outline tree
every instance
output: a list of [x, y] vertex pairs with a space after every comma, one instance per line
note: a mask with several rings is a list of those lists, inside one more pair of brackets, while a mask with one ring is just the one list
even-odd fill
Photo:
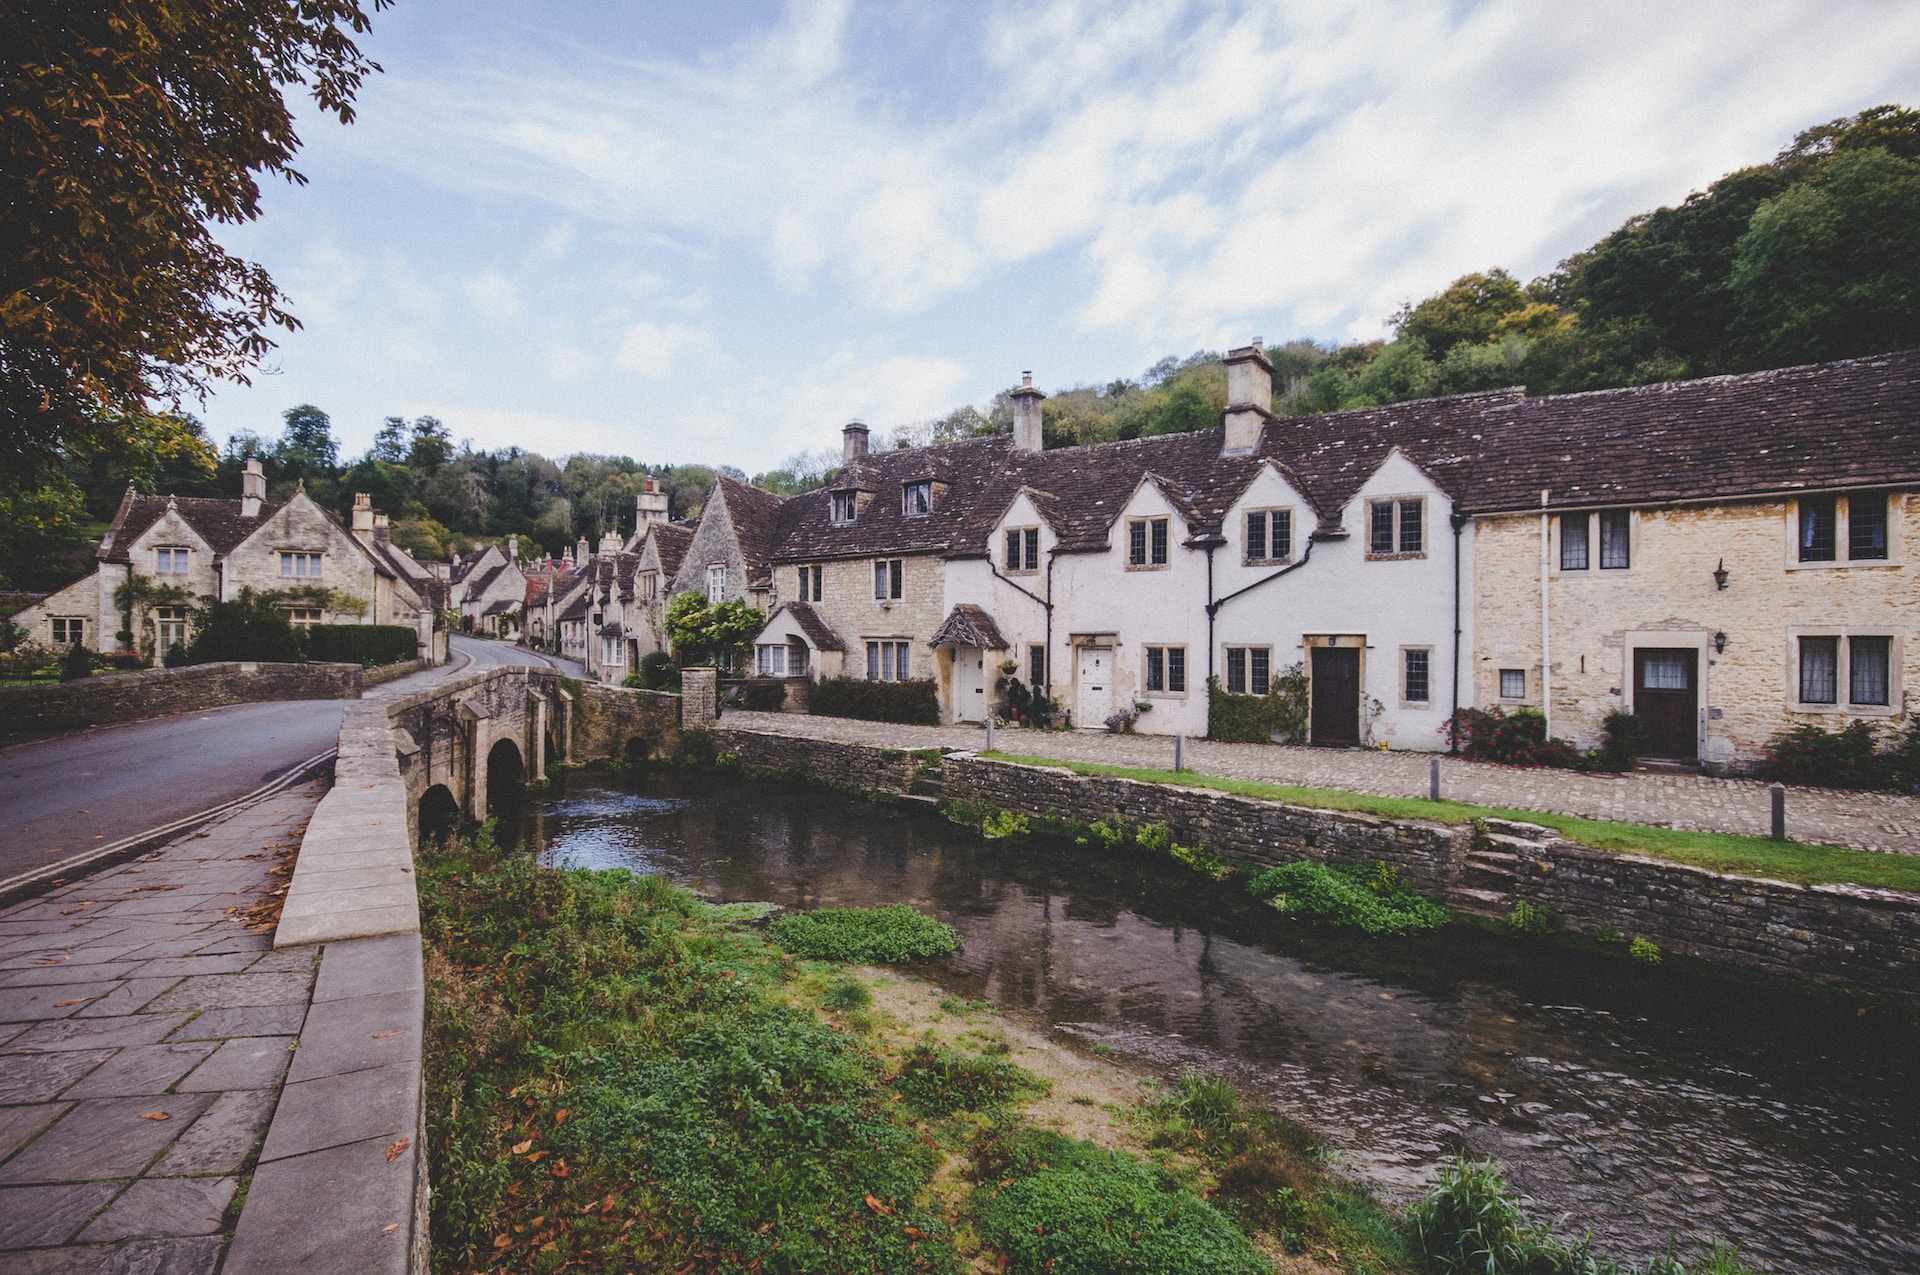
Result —
[[397, 464], [405, 464], [408, 459], [408, 425], [404, 418], [397, 416], [390, 416], [383, 419], [381, 428], [377, 431], [368, 455], [370, 459]]
[[1920, 163], [1879, 148], [1842, 150], [1812, 179], [1761, 205], [1738, 244], [1729, 287], [1739, 306], [1740, 348], [1745, 362], [1756, 368], [1843, 358], [1920, 345]]
[[225, 251], [212, 227], [249, 222], [260, 216], [260, 174], [305, 180], [290, 166], [299, 144], [285, 90], [302, 84], [319, 107], [346, 123], [363, 78], [379, 69], [353, 42], [371, 28], [363, 0], [233, 0], [213, 5], [106, 0], [97, 4], [0, 5], [0, 126], [6, 141], [0, 152], [0, 281], [0, 470], [32, 483], [82, 443], [106, 451], [116, 443], [115, 425], [157, 401], [175, 402], [221, 378], [242, 381], [273, 344], [270, 332], [298, 326], [266, 271]]
[[301, 404], [283, 412], [284, 431], [274, 450], [274, 458], [288, 477], [311, 479], [320, 476], [330, 476], [338, 467], [338, 446], [331, 434], [330, 416], [312, 404]]
[[744, 599], [734, 599], [710, 606], [704, 596], [696, 591], [684, 591], [669, 602], [664, 621], [667, 634], [676, 654], [683, 661], [706, 658], [725, 668], [736, 665], [754, 638], [765, 625], [765, 618]]
[[436, 417], [423, 416], [415, 419], [411, 426], [411, 435], [405, 462], [416, 471], [431, 475], [451, 460], [454, 454], [454, 447], [448, 430]]
[[1443, 362], [1456, 344], [1485, 345], [1501, 328], [1503, 319], [1528, 305], [1528, 298], [1521, 285], [1502, 269], [1496, 268], [1486, 272], [1463, 275], [1444, 290], [1415, 305], [1406, 305], [1391, 321], [1399, 338], [1415, 337], [1423, 340], [1430, 358]]

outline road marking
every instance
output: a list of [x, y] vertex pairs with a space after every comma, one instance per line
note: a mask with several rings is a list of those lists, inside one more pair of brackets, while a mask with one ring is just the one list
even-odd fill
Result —
[[11, 902], [35, 885], [59, 873], [64, 881], [74, 870], [110, 857], [134, 851], [148, 843], [174, 834], [264, 798], [289, 787], [335, 756], [337, 749], [329, 749], [295, 765], [277, 778], [242, 796], [217, 806], [54, 863], [0, 880], [0, 903]]

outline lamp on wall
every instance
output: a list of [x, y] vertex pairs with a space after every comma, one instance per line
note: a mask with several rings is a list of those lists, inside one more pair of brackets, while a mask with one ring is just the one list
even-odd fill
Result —
[[1724, 653], [1727, 643], [1727, 635], [1723, 631], [1714, 633], [1713, 642], [1716, 653]]
[[1721, 559], [1712, 575], [1718, 589], [1723, 590], [1727, 588], [1729, 580], [1729, 574], [1724, 565], [1724, 559]]

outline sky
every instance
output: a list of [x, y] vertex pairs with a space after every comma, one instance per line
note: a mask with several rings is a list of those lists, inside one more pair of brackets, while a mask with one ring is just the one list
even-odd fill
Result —
[[241, 429], [276, 436], [285, 407], [312, 402], [330, 413], [345, 455], [365, 450], [383, 417], [433, 415], [474, 445], [771, 469], [792, 452], [837, 445], [842, 424], [862, 418], [879, 433], [989, 399], [1028, 370], [1049, 390], [1137, 375], [1164, 355], [1305, 337], [1334, 341], [1385, 336], [1391, 313], [1467, 272], [1501, 266], [1524, 280], [1546, 272], [1635, 213], [1674, 203], [1732, 169], [1770, 159], [1802, 128], [1888, 101], [1920, 106], [1920, 6], [1901, 0], [1310, 2], [813, 3], [398, 0], [361, 44], [385, 69], [364, 86], [352, 126], [302, 108], [301, 186], [270, 186], [260, 221], [219, 231], [229, 248], [268, 267], [300, 319], [249, 386], [225, 385], [195, 409], [217, 440]]

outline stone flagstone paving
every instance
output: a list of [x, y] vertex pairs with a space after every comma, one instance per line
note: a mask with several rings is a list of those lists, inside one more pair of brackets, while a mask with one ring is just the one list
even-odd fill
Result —
[[149, 854], [0, 911], [0, 1275], [109, 1272], [191, 1275], [216, 1270], [235, 1221], [239, 1189], [254, 1167], [312, 997], [317, 949], [273, 950], [268, 912], [326, 783], [317, 781], [287, 790]]

